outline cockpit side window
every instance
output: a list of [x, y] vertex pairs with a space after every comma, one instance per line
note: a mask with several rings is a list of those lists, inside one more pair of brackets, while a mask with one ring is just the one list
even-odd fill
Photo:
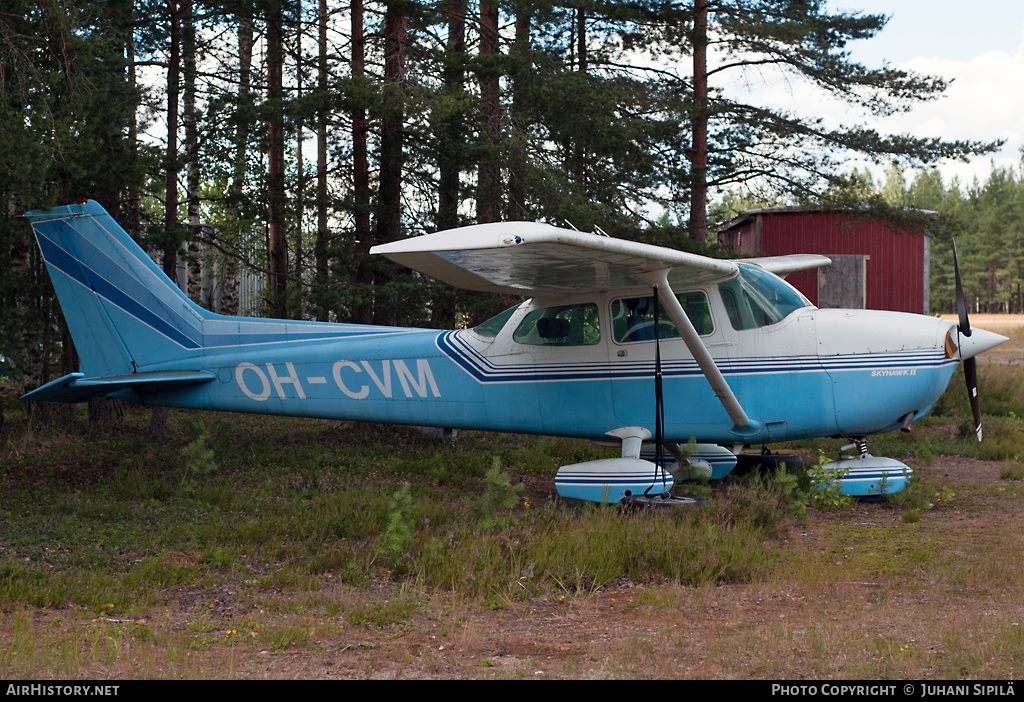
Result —
[[519, 308], [522, 302], [485, 321], [474, 328], [474, 331], [481, 336], [491, 338], [495, 338], [508, 321]]
[[767, 326], [781, 321], [795, 310], [812, 306], [810, 302], [794, 288], [776, 276], [755, 266], [739, 263], [739, 276], [718, 286], [729, 320], [735, 330], [744, 330]]
[[541, 346], [581, 346], [594, 345], [600, 342], [600, 332], [598, 308], [594, 303], [541, 308], [528, 313], [514, 333], [513, 340], [519, 344]]
[[[655, 333], [653, 296], [617, 299], [612, 302], [613, 333], [616, 343], [627, 343], [654, 340]], [[715, 332], [706, 293], [699, 291], [677, 294], [676, 296], [690, 321], [699, 335], [704, 336]], [[664, 305], [659, 305], [658, 335], [660, 339], [680, 338], [680, 334], [669, 318]]]

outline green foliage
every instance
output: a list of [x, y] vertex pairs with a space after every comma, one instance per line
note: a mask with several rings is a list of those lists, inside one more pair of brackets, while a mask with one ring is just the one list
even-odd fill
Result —
[[1000, 479], [1005, 480], [1018, 481], [1024, 479], [1024, 466], [1018, 464], [1016, 465], [1008, 466], [1003, 468], [1000, 473]]
[[197, 479], [215, 473], [217, 469], [214, 450], [208, 446], [208, 437], [205, 426], [200, 423], [198, 436], [186, 446], [180, 450], [179, 455], [182, 462], [182, 476], [180, 486], [184, 492], [193, 493], [198, 485]]
[[789, 471], [785, 465], [781, 465], [771, 477], [770, 482], [773, 488], [778, 491], [787, 510], [802, 522], [806, 522], [807, 517], [808, 491], [801, 487], [801, 476], [794, 472]]
[[755, 475], [746, 476], [738, 480], [726, 480], [711, 497], [710, 503], [704, 506], [706, 519], [727, 528], [749, 525], [763, 531], [769, 538], [778, 538], [782, 533], [782, 526], [795, 515], [801, 522], [806, 520], [806, 500], [801, 501], [798, 483], [791, 480], [794, 474], [788, 474], [779, 481], [766, 481]]
[[849, 505], [853, 499], [849, 496], [842, 494], [842, 478], [849, 474], [849, 468], [835, 469], [826, 467], [830, 461], [822, 452], [817, 463], [808, 472], [811, 485], [811, 497], [816, 508], [823, 511], [838, 511]]
[[[1024, 459], [1024, 421], [1012, 414], [1005, 416], [982, 415], [982, 425], [984, 429], [984, 440], [978, 444], [975, 436], [972, 416], [968, 410], [967, 416], [960, 421], [959, 433], [974, 445], [976, 456], [983, 460], [1008, 460], [1019, 461]], [[985, 387], [981, 385], [983, 394]]]
[[397, 558], [406, 552], [414, 537], [413, 510], [414, 506], [410, 491], [410, 482], [403, 482], [400, 488], [394, 494], [388, 508], [388, 523], [380, 542], [379, 550], [381, 554], [393, 559]]
[[916, 522], [920, 520], [923, 512], [937, 508], [952, 508], [956, 496], [954, 491], [947, 486], [938, 486], [934, 478], [925, 479], [916, 473], [903, 491], [885, 496], [888, 502], [903, 509], [904, 513], [904, 520], [908, 522]]
[[522, 483], [512, 486], [509, 474], [502, 470], [502, 463], [500, 458], [496, 456], [492, 460], [491, 467], [484, 476], [484, 492], [474, 501], [472, 512], [484, 531], [496, 526], [502, 527], [515, 523], [515, 518], [507, 513], [519, 505], [519, 493], [526, 487]]

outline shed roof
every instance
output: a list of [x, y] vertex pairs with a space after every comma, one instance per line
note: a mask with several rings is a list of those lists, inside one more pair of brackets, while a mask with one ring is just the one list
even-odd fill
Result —
[[[855, 208], [848, 207], [840, 208], [832, 208], [816, 207], [806, 208], [798, 206], [782, 206], [750, 209], [725, 222], [720, 223], [715, 226], [715, 231], [722, 232], [745, 223], [757, 215], [766, 214], [788, 214], [848, 211], [852, 213], [859, 213], [870, 212], [870, 206], [862, 205]], [[897, 208], [906, 212], [916, 212], [932, 218], [936, 218], [941, 214], [935, 211], [913, 208]]]

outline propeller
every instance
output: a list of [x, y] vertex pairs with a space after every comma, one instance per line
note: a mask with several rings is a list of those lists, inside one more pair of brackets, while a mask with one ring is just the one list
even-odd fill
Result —
[[[969, 398], [973, 415], [976, 436], [978, 441], [982, 441], [982, 432], [981, 417], [977, 385], [977, 372], [976, 357], [972, 356], [964, 361], [964, 369]], [[956, 302], [959, 321], [958, 326], [958, 335], [971, 338], [972, 332], [969, 321], [955, 245], [955, 240], [953, 246], [956, 298]], [[958, 342], [958, 347], [962, 346]]]

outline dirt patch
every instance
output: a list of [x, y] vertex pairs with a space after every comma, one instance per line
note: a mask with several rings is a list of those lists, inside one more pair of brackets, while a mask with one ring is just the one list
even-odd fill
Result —
[[955, 483], [981, 484], [1004, 483], [1000, 478], [1001, 472], [1013, 462], [1001, 461], [985, 461], [966, 457], [942, 455], [934, 459], [930, 464], [918, 467], [914, 469], [924, 478], [932, 477]]

